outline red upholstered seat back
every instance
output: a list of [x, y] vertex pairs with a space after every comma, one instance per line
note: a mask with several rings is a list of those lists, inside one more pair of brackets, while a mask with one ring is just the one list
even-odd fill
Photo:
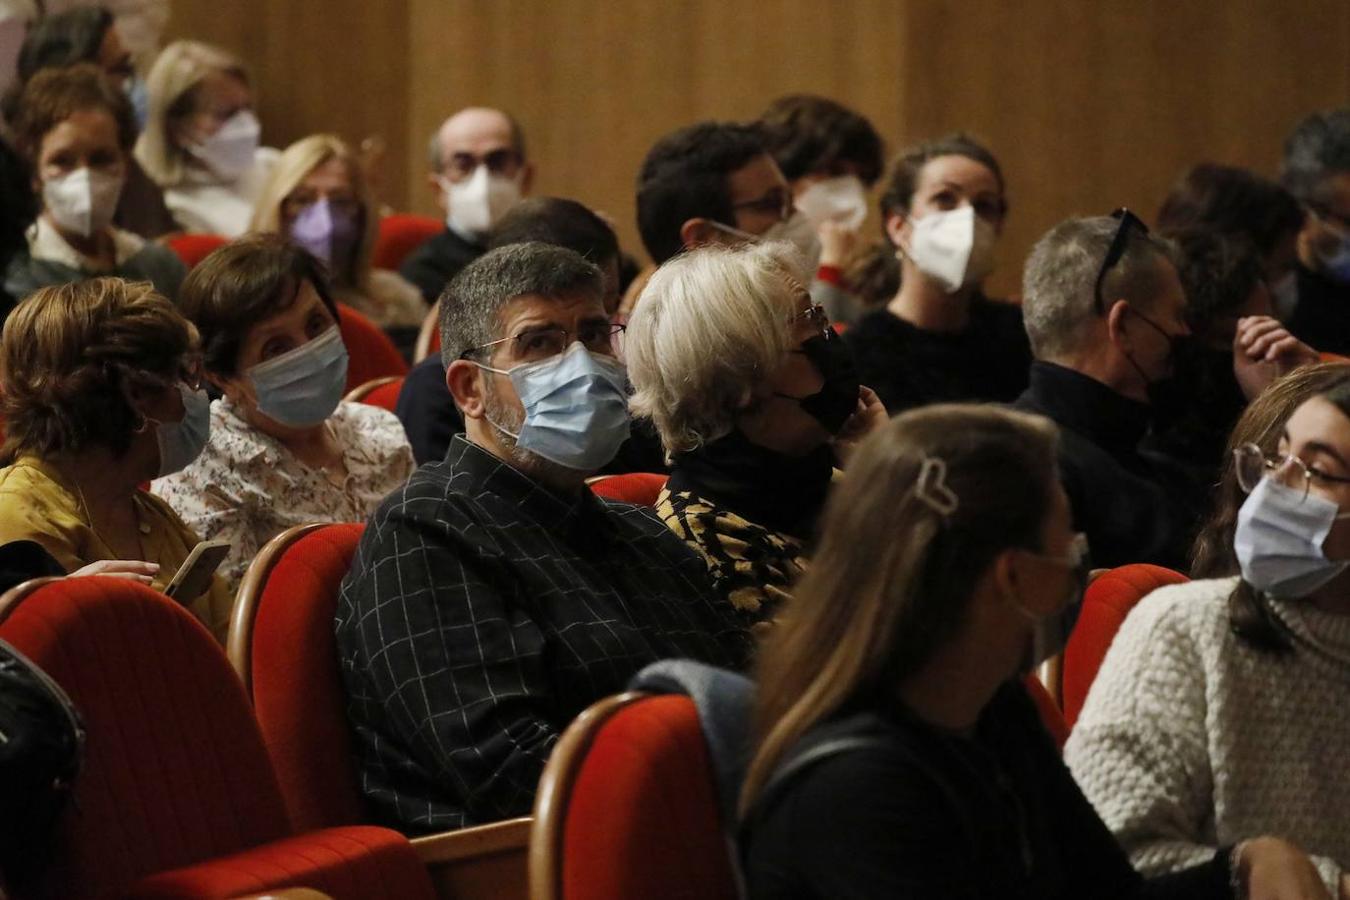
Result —
[[212, 252], [228, 243], [228, 239], [220, 235], [210, 234], [179, 234], [168, 239], [167, 243], [169, 247], [190, 270]]
[[413, 214], [392, 214], [383, 217], [379, 222], [376, 240], [372, 255], [372, 263], [375, 268], [397, 270], [414, 250], [424, 242], [445, 229], [444, 222], [436, 218]]
[[601, 477], [591, 482], [590, 486], [593, 492], [599, 496], [653, 508], [661, 491], [665, 486], [668, 476], [662, 473], [627, 473]]
[[1147, 564], [1131, 564], [1104, 572], [1092, 581], [1086, 592], [1081, 613], [1065, 649], [1062, 682], [1063, 709], [1066, 722], [1071, 729], [1079, 714], [1093, 681], [1117, 632], [1132, 608], [1145, 596], [1161, 586], [1188, 581], [1185, 575], [1163, 567]]
[[714, 778], [695, 708], [687, 696], [666, 695], [644, 698], [619, 710], [602, 724], [582, 762], [570, 794], [563, 829], [561, 895], [568, 900], [596, 900], [688, 898], [711, 900], [737, 897], [736, 883], [716, 800]]
[[309, 532], [289, 547], [273, 567], [262, 589], [253, 628], [250, 671], [255, 712], [293, 824], [301, 830], [360, 823], [366, 820], [354, 763], [333, 627], [339, 587], [354, 554], [364, 526], [360, 524], [334, 524]]
[[392, 381], [386, 382], [376, 387], [364, 396], [360, 401], [367, 404], [376, 406], [391, 412], [395, 411], [399, 395], [404, 384], [404, 379], [400, 377]]
[[0, 635], [46, 670], [68, 693], [83, 716], [87, 734], [84, 768], [76, 782], [74, 802], [62, 820], [60, 845], [43, 887], [51, 897], [112, 896], [147, 874], [202, 861], [282, 837], [290, 832], [280, 793], [244, 692], [215, 640], [186, 610], [149, 588], [124, 579], [99, 577], [56, 580], [42, 586], [0, 613]]
[[349, 354], [349, 367], [345, 391], [349, 391], [369, 381], [386, 376], [403, 376], [407, 374], [408, 366], [389, 337], [364, 315], [340, 302], [338, 306], [340, 332]]

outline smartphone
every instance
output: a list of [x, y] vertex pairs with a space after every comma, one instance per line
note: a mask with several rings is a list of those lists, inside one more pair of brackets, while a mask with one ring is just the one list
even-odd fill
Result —
[[231, 545], [227, 540], [199, 541], [175, 574], [165, 590], [165, 594], [169, 597], [186, 601], [194, 600], [208, 589], [215, 572], [229, 552]]

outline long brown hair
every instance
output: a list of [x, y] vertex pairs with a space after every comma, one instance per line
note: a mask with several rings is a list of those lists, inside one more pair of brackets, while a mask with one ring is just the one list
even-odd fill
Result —
[[[1350, 363], [1322, 363], [1302, 367], [1276, 381], [1251, 402], [1235, 426], [1228, 442], [1225, 465], [1214, 495], [1214, 512], [1198, 534], [1193, 548], [1191, 574], [1193, 578], [1221, 578], [1240, 574], [1240, 567], [1234, 548], [1234, 542], [1238, 513], [1247, 496], [1238, 483], [1232, 450], [1245, 444], [1256, 444], [1267, 456], [1276, 453], [1287, 419], [1307, 399], [1336, 391], [1338, 395], [1334, 402], [1350, 415]], [[1273, 621], [1260, 595], [1246, 581], [1240, 581], [1229, 601], [1229, 620], [1234, 633], [1253, 646], [1278, 653], [1291, 649], [1288, 639]]]
[[[959, 632], [975, 585], [997, 554], [1013, 546], [1037, 550], [1055, 479], [1056, 428], [1047, 419], [992, 406], [936, 405], [902, 414], [868, 438], [856, 452], [846, 476], [827, 504], [819, 549], [781, 619], [762, 648], [757, 667], [758, 694], [754, 719], [755, 749], [741, 797], [741, 813], [748, 811], [785, 753], [808, 731], [856, 699], [893, 690]], [[935, 459], [946, 472], [942, 479], [956, 506], [945, 514], [926, 501], [920, 473], [933, 471]]]

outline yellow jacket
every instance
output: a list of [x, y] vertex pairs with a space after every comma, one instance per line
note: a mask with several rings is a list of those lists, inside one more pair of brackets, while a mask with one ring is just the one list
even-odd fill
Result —
[[[33, 540], [47, 550], [68, 573], [95, 561], [118, 558], [93, 528], [77, 493], [63, 481], [58, 471], [35, 456], [23, 455], [8, 467], [0, 468], [0, 544], [18, 540]], [[145, 560], [161, 566], [153, 587], [162, 591], [199, 539], [162, 499], [141, 490], [133, 496]], [[220, 578], [216, 577], [209, 588], [200, 598], [180, 598], [194, 615], [223, 643], [234, 600]]]

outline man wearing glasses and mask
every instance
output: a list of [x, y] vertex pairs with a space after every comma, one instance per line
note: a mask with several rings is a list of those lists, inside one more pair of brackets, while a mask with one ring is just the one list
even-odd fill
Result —
[[720, 666], [740, 666], [748, 649], [745, 631], [729, 605], [715, 598], [704, 562], [650, 511], [595, 498], [584, 481], [610, 459], [629, 433], [626, 374], [611, 350], [617, 326], [605, 314], [601, 271], [569, 249], [532, 242], [497, 248], [466, 267], [447, 289], [441, 305], [442, 350], [448, 388], [465, 419], [466, 434], [454, 437], [444, 461], [424, 466], [372, 516], [341, 592], [335, 629], [365, 795], [381, 821], [409, 832], [435, 831], [528, 814], [541, 770], [559, 734], [589, 704], [622, 688], [649, 661], [683, 656]]

